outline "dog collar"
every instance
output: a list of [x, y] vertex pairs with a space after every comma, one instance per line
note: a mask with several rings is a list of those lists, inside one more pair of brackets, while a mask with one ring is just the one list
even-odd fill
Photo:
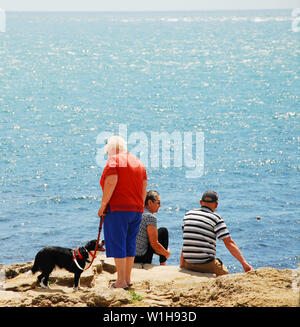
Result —
[[81, 259], [84, 257], [80, 254], [79, 249], [78, 247], [77, 249], [73, 249], [73, 260], [76, 265], [79, 269], [83, 271], [85, 269], [81, 267], [80, 266], [77, 261], [76, 255], [76, 251], [80, 260]]
[[83, 257], [79, 251], [79, 248], [78, 248], [74, 251], [76, 251], [79, 259], [83, 259]]

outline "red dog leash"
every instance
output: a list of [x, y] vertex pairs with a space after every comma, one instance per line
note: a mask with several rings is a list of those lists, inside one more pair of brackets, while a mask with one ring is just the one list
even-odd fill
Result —
[[[96, 244], [94, 252], [94, 254], [92, 254], [89, 252], [92, 256], [92, 260], [87, 268], [83, 269], [78, 265], [76, 258], [76, 251], [74, 248], [73, 256], [73, 260], [77, 266], [79, 268], [84, 271], [90, 268], [96, 256], [96, 254], [98, 247], [100, 239], [100, 237], [102, 229], [104, 218], [104, 217], [102, 214], [100, 221], [98, 235]], [[82, 255], [80, 254], [78, 249], [77, 248], [77, 253], [79, 257], [79, 259], [82, 259]]]
[[92, 260], [90, 264], [85, 270], [89, 269], [91, 266], [96, 256], [96, 251], [97, 251], [100, 239], [100, 237], [102, 229], [104, 218], [104, 217], [102, 214], [100, 221], [98, 235], [96, 245], [93, 256], [92, 255]]
[[100, 221], [98, 235], [96, 245], [93, 256], [92, 255], [92, 260], [89, 266], [85, 269], [83, 270], [86, 270], [90, 268], [96, 256], [96, 251], [97, 251], [100, 239], [100, 237], [102, 229], [104, 218], [104, 217], [102, 214]]

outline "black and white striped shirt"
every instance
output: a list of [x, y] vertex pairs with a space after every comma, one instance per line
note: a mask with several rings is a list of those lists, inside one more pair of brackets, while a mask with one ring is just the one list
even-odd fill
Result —
[[221, 240], [231, 236], [224, 221], [221, 216], [215, 213], [209, 207], [202, 207], [199, 209], [193, 209], [186, 213], [184, 217], [183, 232], [183, 258], [189, 263], [205, 263], [210, 261], [215, 258], [216, 252], [216, 238]]

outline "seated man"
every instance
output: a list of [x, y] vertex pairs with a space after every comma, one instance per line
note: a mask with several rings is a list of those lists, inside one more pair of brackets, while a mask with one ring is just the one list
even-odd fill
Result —
[[200, 200], [201, 208], [197, 209], [191, 210], [185, 214], [183, 228], [183, 247], [180, 262], [180, 267], [190, 270], [209, 273], [213, 273], [217, 276], [227, 274], [229, 273], [219, 258], [215, 258], [216, 252], [216, 238], [222, 240], [229, 251], [241, 264], [245, 272], [249, 271], [253, 269], [245, 260], [237, 245], [232, 239], [224, 221], [220, 215], [214, 213], [218, 205], [218, 195], [213, 191], [206, 191]]
[[146, 195], [144, 211], [136, 240], [136, 254], [134, 262], [137, 263], [149, 263], [151, 264], [154, 252], [160, 256], [160, 265], [165, 265], [167, 258], [172, 254], [168, 250], [168, 230], [164, 227], [157, 229], [157, 220], [153, 213], [157, 213], [160, 206], [160, 196], [158, 192], [153, 190], [149, 190]]

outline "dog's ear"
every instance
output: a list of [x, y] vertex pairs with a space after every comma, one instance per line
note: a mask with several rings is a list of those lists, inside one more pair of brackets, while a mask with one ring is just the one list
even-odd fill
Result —
[[98, 251], [103, 252], [105, 252], [104, 244], [104, 240], [102, 240], [98, 247]]

